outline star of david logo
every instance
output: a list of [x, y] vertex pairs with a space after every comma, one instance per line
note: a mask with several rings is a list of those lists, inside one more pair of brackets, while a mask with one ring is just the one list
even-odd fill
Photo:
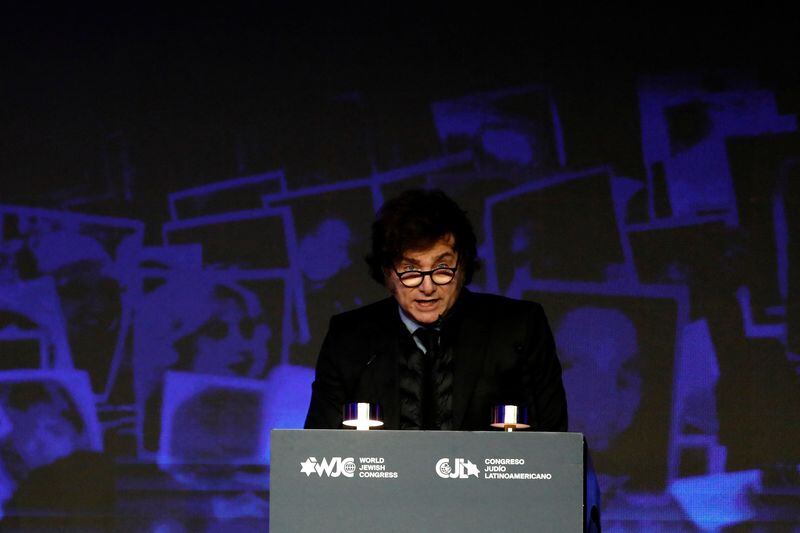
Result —
[[316, 457], [310, 457], [305, 461], [300, 463], [301, 467], [301, 473], [305, 473], [308, 477], [315, 472], [314, 468], [316, 464]]

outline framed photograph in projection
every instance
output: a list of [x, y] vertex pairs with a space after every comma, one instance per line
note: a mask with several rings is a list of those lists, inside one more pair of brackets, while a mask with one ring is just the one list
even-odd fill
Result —
[[138, 254], [143, 242], [144, 224], [136, 220], [79, 214], [63, 211], [0, 205], [0, 250], [17, 250], [9, 266], [21, 279], [36, 280], [49, 277], [54, 280], [63, 319], [66, 326], [70, 355], [75, 367], [88, 372], [93, 390], [101, 401], [108, 400], [127, 350], [126, 342], [132, 318], [132, 303], [139, 291]]
[[133, 367], [136, 407], [138, 452], [141, 457], [152, 456], [157, 450], [160, 437], [160, 414], [162, 405], [164, 377], [167, 372], [184, 372], [202, 375], [263, 380], [272, 369], [288, 360], [288, 343], [291, 336], [291, 295], [286, 282], [288, 274], [285, 270], [267, 271], [191, 271], [145, 272], [144, 284], [146, 290], [137, 309], [133, 340], [134, 350]]
[[578, 172], [555, 175], [507, 190], [486, 199], [485, 234], [490, 240], [485, 259], [488, 290], [504, 293], [517, 290], [531, 279], [544, 279], [601, 282], [618, 277], [613, 274], [632, 263], [625, 236], [621, 231], [612, 186], [612, 176], [609, 168], [599, 167]]
[[296, 245], [310, 335], [310, 342], [293, 347], [290, 362], [297, 365], [314, 366], [331, 316], [377, 300], [386, 296], [386, 290], [370, 279], [363, 259], [370, 246], [370, 229], [376, 207], [373, 182], [369, 180], [356, 180], [292, 191], [284, 195], [264, 197], [265, 205], [290, 208]]
[[674, 370], [678, 343], [677, 337], [687, 319], [687, 295], [681, 287], [661, 286], [618, 286], [606, 284], [555, 282], [535, 282], [518, 296], [542, 304], [550, 322], [563, 368], [563, 378], [568, 400], [570, 430], [585, 433], [604, 491], [616, 487], [631, 491], [663, 491], [671, 475], [675, 436], [673, 400]]
[[84, 371], [70, 370], [14, 370], [0, 372], [0, 415], [4, 420], [0, 422], [0, 434], [4, 426], [10, 430], [9, 434], [0, 436], [1, 459], [14, 458], [14, 464], [3, 464], [6, 469], [26, 471], [49, 463], [56, 459], [81, 450], [99, 451], [103, 449], [103, 437], [95, 406], [95, 398], [91, 388], [88, 374]]
[[291, 267], [293, 257], [287, 233], [290, 229], [289, 213], [285, 210], [277, 209], [258, 209], [247, 211], [212, 215], [184, 220], [168, 222], [163, 225], [163, 236], [165, 244], [174, 245], [201, 244], [203, 251], [203, 262], [205, 266], [218, 268], [259, 269]]
[[164, 399], [161, 414], [162, 429], [157, 460], [162, 467], [168, 468], [177, 466], [240, 465], [266, 465], [268, 461], [267, 452], [268, 429], [266, 425], [266, 388], [263, 381], [249, 379], [201, 375], [179, 372], [167, 372], [164, 381]]
[[198, 244], [202, 246], [203, 266], [217, 270], [262, 271], [285, 271], [287, 283], [292, 293], [296, 330], [296, 341], [305, 342], [310, 338], [305, 310], [306, 300], [302, 285], [292, 214], [287, 207], [270, 208], [220, 214], [166, 223], [163, 227], [164, 242], [170, 245], [181, 245]]
[[440, 141], [447, 151], [472, 149], [481, 161], [481, 167], [503, 170], [506, 175], [549, 172], [566, 164], [563, 136], [554, 95], [550, 87], [542, 83], [481, 93], [475, 93], [449, 100], [432, 102], [431, 110]]
[[736, 200], [738, 228], [742, 235], [742, 247], [740, 267], [748, 276], [747, 283], [752, 295], [752, 313], [757, 322], [783, 322], [784, 314], [782, 307], [789, 299], [789, 286], [794, 282], [789, 273], [791, 261], [790, 256], [795, 255], [792, 244], [798, 228], [797, 221], [798, 201], [796, 193], [790, 194], [800, 172], [800, 132], [779, 134], [726, 138], [726, 148]]

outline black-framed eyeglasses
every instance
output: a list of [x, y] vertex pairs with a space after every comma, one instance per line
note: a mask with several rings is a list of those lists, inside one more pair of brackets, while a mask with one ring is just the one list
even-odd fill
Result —
[[458, 267], [451, 268], [449, 267], [438, 267], [429, 271], [411, 270], [399, 272], [395, 269], [395, 273], [400, 281], [405, 287], [412, 288], [418, 287], [423, 283], [425, 276], [430, 276], [433, 283], [437, 285], [446, 285], [453, 281], [457, 273]]

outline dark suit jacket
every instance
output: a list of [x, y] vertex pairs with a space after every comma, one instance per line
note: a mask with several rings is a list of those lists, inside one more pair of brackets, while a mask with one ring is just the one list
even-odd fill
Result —
[[[492, 407], [497, 404], [527, 405], [535, 431], [567, 431], [567, 406], [552, 334], [541, 306], [535, 303], [463, 290], [442, 327], [443, 340], [451, 344], [454, 351], [453, 428], [459, 430], [488, 430]], [[319, 356], [309, 409], [305, 424], [305, 428], [336, 429], [341, 428], [343, 403], [355, 401], [377, 403], [383, 408], [385, 429], [399, 429], [398, 376], [399, 358], [403, 356], [402, 345], [410, 340], [410, 334], [400, 319], [398, 305], [394, 298], [387, 299], [333, 317]]]

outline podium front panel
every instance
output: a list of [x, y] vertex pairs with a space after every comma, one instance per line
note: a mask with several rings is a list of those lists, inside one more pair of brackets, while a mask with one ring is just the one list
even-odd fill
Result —
[[270, 531], [276, 533], [288, 531], [318, 532], [499, 531], [576, 532], [583, 531], [583, 435], [578, 433], [398, 431], [308, 430], [273, 430], [271, 438], [270, 501]]

